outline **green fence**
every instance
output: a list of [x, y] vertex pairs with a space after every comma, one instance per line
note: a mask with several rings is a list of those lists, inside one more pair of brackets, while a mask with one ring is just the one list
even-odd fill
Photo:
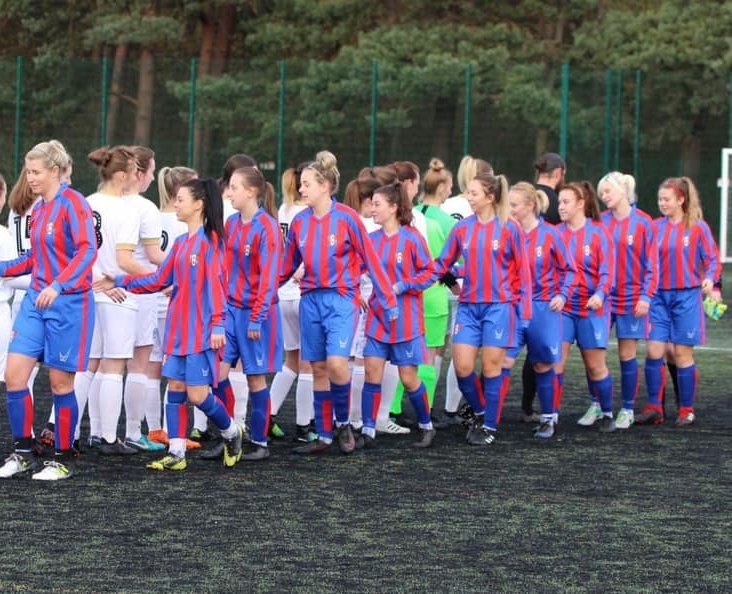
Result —
[[[0, 74], [5, 82], [0, 91], [0, 168], [11, 184], [21, 167], [23, 154], [37, 141], [60, 138], [75, 159], [74, 184], [87, 193], [96, 188], [96, 175], [84, 156], [101, 144], [145, 142], [155, 149], [159, 165], [185, 164], [216, 176], [228, 154], [241, 151], [253, 155], [276, 187], [283, 169], [311, 157], [323, 147], [337, 154], [344, 181], [351, 178], [361, 167], [406, 158], [425, 168], [431, 157], [440, 156], [454, 171], [466, 152], [488, 160], [513, 181], [533, 178], [532, 161], [542, 151], [560, 152], [568, 162], [568, 178], [597, 180], [607, 171], [617, 169], [636, 175], [640, 205], [655, 215], [655, 191], [662, 178], [690, 172], [699, 185], [708, 221], [718, 229], [718, 185], [720, 148], [732, 145], [732, 83], [727, 79], [697, 81], [692, 73], [587, 70], [568, 65], [548, 69], [543, 65], [520, 64], [501, 74], [473, 64], [451, 65], [439, 81], [388, 63], [295, 60], [273, 64], [230, 61], [223, 75], [198, 77], [198, 62], [155, 58], [153, 76], [146, 80], [149, 90], [143, 97], [143, 69], [138, 59], [117, 63], [110, 57], [97, 60], [58, 60], [51, 64], [22, 58], [0, 61]], [[684, 90], [703, 87], [710, 99], [701, 106]], [[146, 99], [153, 102], [147, 118], [141, 117]]]

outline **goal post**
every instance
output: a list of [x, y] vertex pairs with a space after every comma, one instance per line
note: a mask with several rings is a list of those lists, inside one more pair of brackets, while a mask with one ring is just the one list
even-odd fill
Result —
[[719, 225], [720, 236], [719, 245], [722, 262], [727, 263], [732, 262], [732, 238], [729, 236], [732, 231], [732, 222], [729, 217], [732, 215], [732, 209], [730, 209], [730, 201], [732, 197], [730, 192], [732, 188], [730, 177], [732, 170], [732, 148], [723, 148], [721, 156], [721, 176], [719, 181], [720, 193], [720, 227]]

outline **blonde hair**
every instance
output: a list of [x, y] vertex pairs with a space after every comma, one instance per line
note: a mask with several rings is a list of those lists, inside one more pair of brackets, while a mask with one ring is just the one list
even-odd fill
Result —
[[612, 186], [624, 193], [630, 204], [636, 203], [637, 197], [635, 192], [636, 188], [636, 183], [635, 178], [631, 175], [616, 171], [611, 171], [601, 178], [597, 185], [598, 193], [601, 193], [603, 186], [607, 184]]
[[684, 176], [676, 178], [668, 178], [661, 184], [659, 189], [663, 188], [670, 189], [676, 193], [678, 197], [683, 198], [682, 204], [683, 218], [686, 228], [690, 228], [696, 222], [703, 219], [703, 214], [700, 200], [698, 192], [693, 182], [689, 177]]
[[549, 204], [549, 199], [545, 192], [541, 190], [537, 190], [532, 184], [524, 181], [521, 181], [511, 186], [509, 192], [516, 192], [522, 194], [527, 202], [531, 205], [535, 215], [540, 215], [547, 211]]
[[49, 141], [38, 143], [24, 156], [28, 160], [42, 160], [47, 169], [52, 169], [54, 166], [59, 168], [59, 177], [71, 167], [71, 159], [63, 145], [57, 140], [49, 140]]
[[494, 199], [493, 206], [494, 213], [502, 224], [508, 220], [509, 216], [508, 191], [508, 179], [503, 175], [495, 175], [491, 173], [482, 173], [475, 176], [473, 180], [478, 181], [487, 195], [492, 195]]
[[337, 167], [337, 160], [334, 154], [326, 150], [324, 150], [317, 153], [314, 161], [307, 165], [306, 169], [313, 170], [316, 174], [316, 179], [321, 183], [329, 183], [331, 190], [331, 194], [335, 194], [338, 190], [340, 178], [340, 173]]
[[169, 167], [165, 166], [159, 171], [158, 176], [159, 206], [160, 210], [165, 210], [168, 206], [171, 200], [175, 198], [177, 191], [183, 183], [190, 180], [199, 177], [196, 171], [187, 167], [180, 166], [174, 167]]
[[457, 174], [457, 180], [461, 193], [465, 194], [469, 184], [478, 174], [486, 173], [494, 174], [492, 165], [484, 160], [475, 158], [470, 155], [465, 155], [460, 163]]

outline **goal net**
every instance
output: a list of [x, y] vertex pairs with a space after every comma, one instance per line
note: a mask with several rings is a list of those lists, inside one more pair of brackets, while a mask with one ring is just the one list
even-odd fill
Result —
[[729, 204], [732, 198], [732, 180], [730, 179], [732, 172], [732, 148], [723, 148], [721, 158], [721, 176], [719, 181], [720, 193], [720, 234], [719, 245], [721, 257], [723, 262], [728, 263], [732, 262], [732, 209]]

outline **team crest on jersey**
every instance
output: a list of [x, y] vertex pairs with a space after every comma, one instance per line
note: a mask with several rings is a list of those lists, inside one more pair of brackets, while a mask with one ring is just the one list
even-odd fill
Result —
[[685, 235], [683, 239], [683, 245], [684, 247], [688, 247], [689, 245], [689, 236], [687, 235]]
[[403, 259], [403, 253], [401, 252], [397, 252], [396, 257], [396, 262], [399, 264], [401, 264]]
[[190, 257], [190, 262], [191, 266], [195, 267], [197, 264], [197, 256], [196, 254], [192, 254]]
[[536, 256], [537, 258], [541, 258], [543, 253], [542, 246], [537, 246], [536, 249]]
[[631, 234], [630, 233], [627, 237], [627, 242], [628, 246], [632, 246], [634, 242], [634, 236]]
[[244, 254], [245, 256], [249, 256], [251, 252], [251, 248], [250, 244], [246, 244], [244, 248]]
[[499, 244], [498, 240], [496, 239], [494, 239], [492, 243], [492, 247], [493, 251], [494, 251], [498, 250]]
[[51, 222], [47, 224], [46, 229], [46, 234], [49, 236], [53, 235], [54, 226], [53, 222]]
[[585, 244], [584, 247], [584, 254], [585, 256], [589, 256], [590, 254], [590, 246], [589, 244]]
[[329, 242], [330, 246], [335, 246], [336, 244], [336, 238], [335, 234], [331, 234], [329, 237]]

